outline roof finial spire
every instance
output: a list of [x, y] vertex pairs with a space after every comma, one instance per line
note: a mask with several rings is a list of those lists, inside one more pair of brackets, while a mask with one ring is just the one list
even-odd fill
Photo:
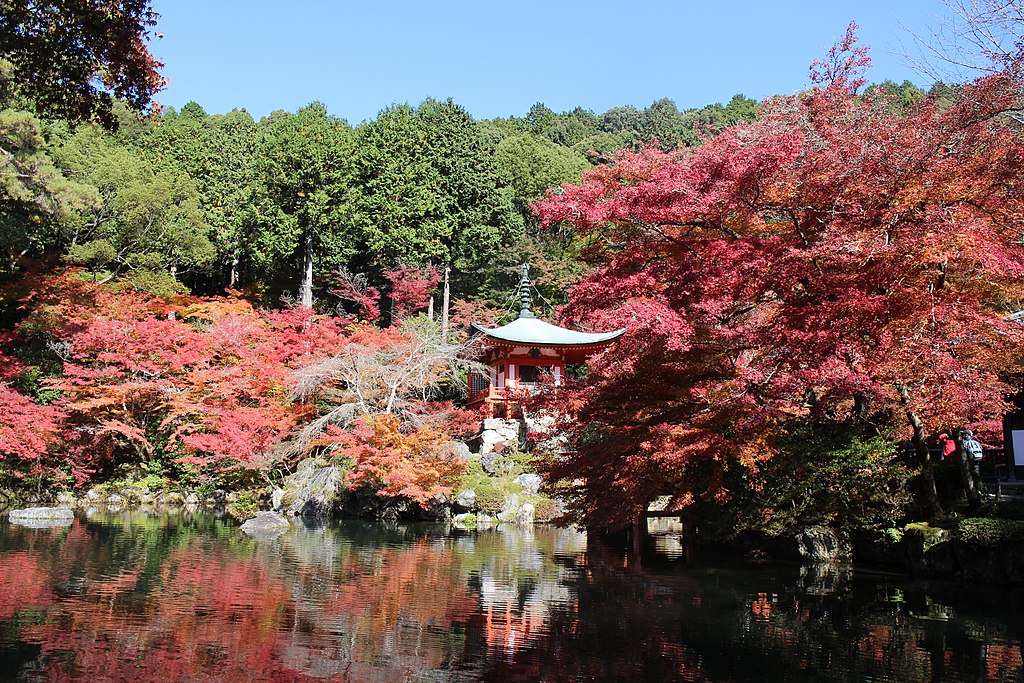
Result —
[[528, 263], [523, 262], [521, 269], [521, 278], [519, 284], [519, 289], [521, 309], [518, 318], [534, 318], [535, 314], [530, 310], [532, 305], [531, 286], [528, 273]]

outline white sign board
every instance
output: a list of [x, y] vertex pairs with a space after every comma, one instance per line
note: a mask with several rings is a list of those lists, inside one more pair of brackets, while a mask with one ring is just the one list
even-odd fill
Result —
[[1019, 466], [1024, 466], [1024, 430], [1011, 430], [1011, 438], [1013, 454], [1014, 465]]

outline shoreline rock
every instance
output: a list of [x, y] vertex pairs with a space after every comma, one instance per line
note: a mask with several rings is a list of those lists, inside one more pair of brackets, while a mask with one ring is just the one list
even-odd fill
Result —
[[31, 528], [48, 528], [71, 525], [74, 520], [74, 512], [68, 507], [31, 507], [11, 510], [8, 515], [9, 523]]
[[291, 523], [282, 515], [276, 512], [262, 511], [257, 513], [255, 517], [249, 519], [240, 526], [240, 530], [250, 536], [258, 538], [275, 538], [291, 528]]

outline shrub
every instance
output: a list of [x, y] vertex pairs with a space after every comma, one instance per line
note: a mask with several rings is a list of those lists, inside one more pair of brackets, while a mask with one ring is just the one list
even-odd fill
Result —
[[976, 545], [992, 545], [1003, 542], [1024, 542], [1024, 521], [1003, 519], [983, 518], [977, 517], [964, 519], [960, 521], [955, 531], [955, 538], [960, 541]]
[[234, 519], [241, 522], [254, 517], [259, 510], [258, 499], [259, 493], [251, 490], [238, 493], [236, 501], [228, 506], [227, 511]]

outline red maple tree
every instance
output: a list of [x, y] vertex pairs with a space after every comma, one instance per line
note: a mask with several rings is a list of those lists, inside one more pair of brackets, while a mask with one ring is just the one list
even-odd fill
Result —
[[[1021, 85], [1005, 73], [964, 86], [957, 101], [946, 110], [926, 98], [907, 116], [893, 115], [884, 91], [857, 97], [864, 57], [847, 37], [818, 86], [800, 95], [767, 100], [757, 122], [732, 127], [696, 150], [666, 154], [654, 149], [621, 153], [612, 165], [596, 167], [576, 186], [565, 186], [535, 206], [543, 224], [567, 223], [595, 239], [587, 256], [598, 268], [576, 288], [562, 316], [571, 323], [630, 328], [617, 349], [590, 361], [590, 385], [561, 393], [570, 414], [588, 416], [570, 429], [577, 450], [551, 466], [551, 475], [569, 482], [586, 520], [599, 524], [627, 522], [657, 496], [669, 493], [676, 508], [698, 497], [725, 500], [724, 473], [739, 466], [753, 472], [759, 459], [771, 458], [780, 426], [793, 419], [874, 421], [899, 428], [895, 438], [912, 437], [925, 464], [927, 436], [933, 428], [968, 423], [992, 432], [1014, 386], [1008, 381], [1024, 337], [1024, 328], [1005, 317], [1021, 297], [1024, 254], [1018, 237], [1024, 202], [1020, 171], [1024, 144], [1002, 114], [1016, 104]], [[927, 503], [935, 511], [934, 486], [925, 486]]]
[[149, 297], [85, 282], [72, 273], [41, 280], [22, 304], [31, 310], [17, 330], [23, 339], [42, 338], [63, 360], [62, 373], [44, 383], [60, 395], [54, 406], [60, 411], [67, 456], [81, 482], [94, 470], [107, 471], [117, 465], [170, 459], [220, 469], [264, 466], [262, 458], [309, 414], [309, 406], [292, 400], [291, 369], [317, 355], [331, 353], [345, 336], [340, 320], [317, 316], [305, 309], [262, 311], [235, 297], [198, 299]]
[[430, 296], [437, 286], [441, 279], [441, 275], [436, 268], [424, 268], [413, 266], [400, 266], [391, 270], [384, 272], [384, 277], [390, 284], [390, 295], [392, 310], [392, 320], [399, 321], [413, 314], [428, 307]]

